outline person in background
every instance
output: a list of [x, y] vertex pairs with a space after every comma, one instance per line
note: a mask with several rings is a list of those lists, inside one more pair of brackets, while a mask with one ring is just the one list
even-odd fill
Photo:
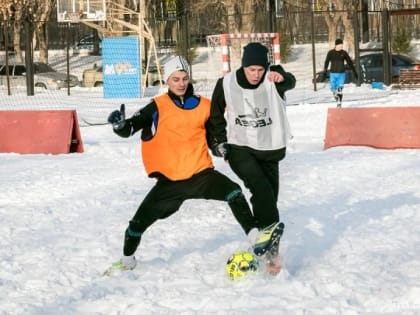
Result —
[[337, 107], [341, 107], [343, 95], [343, 91], [345, 80], [346, 82], [345, 62], [349, 65], [353, 72], [356, 80], [358, 79], [358, 75], [355, 68], [353, 63], [349, 55], [343, 48], [343, 41], [340, 39], [335, 39], [335, 48], [330, 50], [327, 54], [324, 64], [324, 75], [326, 75], [329, 64], [331, 64], [330, 71], [329, 79], [330, 83], [330, 88], [337, 103]]
[[280, 220], [277, 204], [279, 189], [279, 162], [285, 157], [287, 142], [291, 137], [290, 129], [286, 114], [285, 103], [285, 92], [295, 87], [296, 80], [293, 74], [285, 71], [281, 65], [270, 65], [268, 61], [268, 51], [267, 47], [257, 42], [252, 42], [244, 47], [241, 67], [235, 71], [229, 73], [217, 81], [211, 100], [211, 114], [208, 125], [209, 141], [212, 151], [215, 156], [223, 157], [229, 164], [234, 173], [240, 178], [251, 193], [251, 201], [253, 213], [256, 223], [256, 228], [249, 233], [250, 239], [254, 252], [257, 256], [265, 256], [269, 272], [277, 273], [281, 268], [278, 258], [279, 242], [285, 225]]
[[110, 114], [108, 120], [112, 124], [114, 132], [121, 137], [129, 137], [141, 130], [141, 150], [143, 163], [148, 176], [156, 179], [156, 183], [143, 200], [125, 230], [123, 252], [121, 259], [112, 265], [105, 273], [110, 275], [116, 270], [130, 270], [135, 268], [136, 264], [135, 253], [140, 243], [142, 236], [157, 220], [166, 218], [178, 211], [183, 202], [188, 199], [209, 199], [226, 201], [246, 234], [255, 226], [251, 210], [241, 190], [240, 186], [221, 173], [215, 170], [209, 151], [206, 135], [206, 124], [210, 115], [210, 100], [204, 97], [195, 95], [189, 77], [190, 67], [184, 58], [177, 56], [167, 62], [164, 67], [164, 79], [168, 87], [167, 93], [154, 97], [150, 103], [138, 111], [130, 118], [125, 118], [125, 110], [124, 105]]

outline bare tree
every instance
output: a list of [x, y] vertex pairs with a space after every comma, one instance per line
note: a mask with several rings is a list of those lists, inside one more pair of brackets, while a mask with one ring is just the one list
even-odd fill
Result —
[[343, 3], [342, 19], [345, 31], [344, 38], [345, 43], [347, 43], [347, 47], [349, 51], [350, 52], [354, 52], [354, 19], [357, 9], [357, 5], [358, 1], [348, 0], [341, 0]]
[[348, 50], [354, 52], [354, 16], [357, 9], [357, 5], [358, 1], [350, 0], [329, 0], [321, 3], [321, 9], [327, 25], [328, 27], [328, 34], [330, 46], [333, 46], [335, 40], [337, 36], [337, 31], [339, 26], [343, 26], [345, 31], [344, 36], [344, 40]]
[[47, 63], [48, 61], [48, 39], [45, 25], [48, 21], [52, 10], [55, 4], [55, 0], [35, 0], [31, 1], [23, 0], [0, 0], [0, 12], [3, 20], [11, 19], [13, 22], [13, 43], [15, 54], [15, 58], [16, 62], [23, 62], [23, 54], [21, 46], [21, 38], [25, 22], [29, 22], [33, 29], [33, 42], [35, 47], [36, 39], [39, 41], [40, 61]]
[[232, 33], [239, 33], [243, 32], [248, 33], [256, 31], [256, 27], [257, 17], [262, 18], [258, 15], [264, 13], [266, 8], [266, 1], [264, 0], [245, 1], [237, 0], [233, 0], [229, 1], [226, 1], [227, 12], [228, 16], [228, 31]]
[[34, 38], [34, 44], [37, 38], [38, 42], [39, 52], [39, 61], [44, 63], [48, 63], [48, 34], [47, 30], [46, 25], [49, 20], [50, 15], [53, 8], [55, 4], [55, 0], [35, 0], [36, 5], [34, 8], [33, 16]]
[[212, 0], [198, 0], [191, 3], [191, 12], [193, 12], [197, 19], [193, 19], [190, 24], [193, 29], [201, 31], [202, 33], [211, 34], [216, 34], [226, 32], [227, 26], [227, 10], [225, 4], [228, 1]]
[[23, 62], [23, 57], [21, 47], [20, 45], [21, 41], [21, 36], [22, 26], [24, 21], [26, 9], [25, 10], [25, 5], [24, 1], [20, 0], [15, 0], [17, 1], [14, 1], [11, 7], [13, 13], [12, 17], [13, 21], [13, 43], [15, 54], [15, 58], [16, 62]]
[[11, 16], [12, 12], [11, 8], [12, 4], [10, 0], [0, 0], [0, 15], [2, 20], [5, 21]]

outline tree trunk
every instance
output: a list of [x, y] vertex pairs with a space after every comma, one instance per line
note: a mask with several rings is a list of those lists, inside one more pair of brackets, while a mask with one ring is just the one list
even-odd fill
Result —
[[[250, 33], [255, 32], [256, 12], [257, 8], [261, 8], [261, 0], [256, 1], [246, 1], [237, 0], [233, 1], [226, 2], [226, 7], [228, 15], [228, 33]], [[240, 67], [240, 63], [242, 52], [242, 44], [240, 40], [235, 40], [230, 42], [231, 49], [230, 50], [231, 70]]]
[[348, 10], [343, 15], [343, 24], [345, 29], [345, 33], [344, 38], [345, 46], [344, 48], [350, 53], [354, 53], [354, 37], [355, 33], [354, 24], [354, 16], [356, 8], [352, 5], [348, 8]]
[[23, 62], [23, 57], [21, 48], [20, 44], [21, 40], [21, 34], [23, 22], [23, 4], [20, 2], [16, 2], [14, 5], [15, 12], [14, 13], [13, 31], [14, 33], [13, 42], [15, 54], [15, 60], [18, 64]]
[[255, 24], [256, 20], [255, 18], [256, 6], [258, 6], [258, 2], [254, 6], [253, 2], [257, 2], [259, 1], [238, 1], [238, 5], [240, 6], [241, 20], [240, 28], [239, 31], [243, 33], [250, 33], [255, 32]]
[[46, 25], [49, 19], [50, 14], [52, 9], [52, 5], [50, 0], [38, 0], [36, 3], [35, 12], [34, 12], [37, 19], [34, 23], [34, 37], [38, 40], [39, 44], [39, 62], [48, 63], [48, 35]]
[[322, 5], [322, 9], [323, 15], [328, 26], [328, 34], [330, 46], [332, 47], [334, 46], [334, 42], [337, 37], [337, 29], [340, 22], [342, 22], [345, 30], [344, 39], [345, 45], [345, 49], [349, 49], [350, 51], [354, 51], [354, 32], [353, 15], [356, 9], [356, 8], [352, 0], [335, 0], [332, 2], [333, 6], [329, 6], [330, 2], [325, 1]]
[[354, 20], [352, 17], [344, 15], [343, 20], [343, 24], [345, 29], [344, 40], [345, 45], [344, 48], [350, 53], [354, 53]]
[[44, 63], [48, 63], [48, 34], [46, 29], [46, 25], [44, 22], [44, 24], [40, 26], [37, 32], [37, 37], [39, 41], [39, 60], [37, 61]]
[[330, 47], [334, 47], [334, 44], [337, 37], [337, 27], [340, 22], [341, 18], [341, 15], [337, 13], [333, 15], [327, 12], [322, 13], [325, 19], [328, 29], [328, 40]]
[[23, 20], [15, 20], [13, 24], [14, 34], [13, 38], [13, 42], [15, 54], [15, 59], [16, 63], [23, 63], [23, 56], [20, 43], [21, 41], [21, 25], [23, 24]]

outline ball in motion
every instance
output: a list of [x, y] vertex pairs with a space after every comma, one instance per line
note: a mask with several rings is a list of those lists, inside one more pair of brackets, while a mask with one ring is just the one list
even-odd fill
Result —
[[246, 251], [239, 251], [232, 254], [229, 258], [226, 265], [226, 272], [231, 279], [234, 280], [243, 277], [248, 274], [253, 273], [257, 271], [259, 266], [259, 261], [253, 253]]

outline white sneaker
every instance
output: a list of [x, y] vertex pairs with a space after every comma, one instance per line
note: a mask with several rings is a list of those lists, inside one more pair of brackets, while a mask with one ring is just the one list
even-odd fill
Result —
[[257, 238], [259, 232], [257, 228], [254, 228], [250, 230], [247, 235], [248, 237], [248, 239], [252, 246], [253, 245], [254, 245]]
[[130, 255], [132, 256], [122, 256], [120, 260], [122, 265], [123, 265], [123, 270], [132, 270], [136, 267], [137, 261], [136, 263], [136, 259], [134, 255]]
[[104, 273], [104, 275], [109, 276], [119, 272], [129, 270], [133, 270], [136, 266], [137, 263], [134, 255], [130, 256], [122, 256], [121, 259], [111, 265]]

